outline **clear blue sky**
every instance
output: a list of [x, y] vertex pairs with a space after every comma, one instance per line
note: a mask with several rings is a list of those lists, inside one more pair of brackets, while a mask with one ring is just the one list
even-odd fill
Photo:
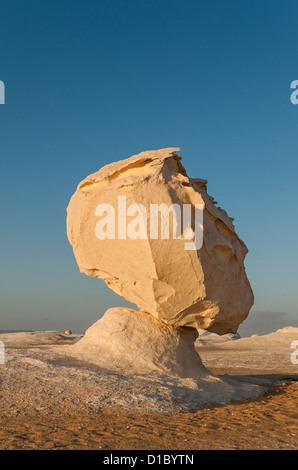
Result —
[[298, 78], [298, 4], [296, 0], [214, 0], [83, 0], [1, 0], [0, 5], [0, 78], [6, 85], [6, 104], [0, 106], [1, 203], [1, 310], [0, 329], [52, 329], [82, 332], [110, 306], [125, 305], [123, 300], [107, 288], [103, 282], [80, 274], [66, 236], [65, 223], [68, 202], [78, 183], [85, 177], [105, 164], [150, 149], [180, 146], [184, 165], [190, 176], [208, 179], [210, 192], [234, 220], [236, 230], [249, 248], [245, 266], [255, 294], [255, 304], [249, 321], [259, 329], [262, 317], [268, 331], [282, 322], [297, 325], [298, 235], [297, 206], [298, 107], [290, 102], [290, 83]]

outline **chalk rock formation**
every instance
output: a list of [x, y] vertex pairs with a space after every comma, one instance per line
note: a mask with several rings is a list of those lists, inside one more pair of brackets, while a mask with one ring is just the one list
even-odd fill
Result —
[[[207, 192], [207, 181], [188, 177], [177, 153], [179, 148], [168, 148], [155, 151], [147, 151], [118, 162], [107, 165], [81, 182], [70, 201], [67, 212], [67, 234], [81, 272], [104, 280], [112, 290], [168, 325], [199, 328], [220, 334], [235, 333], [240, 323], [246, 318], [253, 303], [253, 294], [245, 272], [244, 264], [247, 248], [237, 235], [231, 218], [221, 209]], [[196, 215], [199, 207], [203, 208], [203, 241], [201, 246], [201, 223], [196, 224]], [[186, 217], [191, 207], [192, 219]], [[152, 213], [160, 217], [154, 219]]]
[[162, 373], [183, 378], [187, 377], [200, 378], [205, 375], [210, 375], [209, 371], [203, 366], [199, 356], [196, 352], [194, 346], [197, 335], [196, 329], [183, 327], [173, 327], [155, 318], [150, 314], [132, 309], [119, 307], [107, 310], [102, 318], [92, 325], [86, 332], [84, 337], [70, 348], [72, 355], [105, 368], [107, 367], [112, 370], [144, 375], [145, 374]]
[[[235, 400], [260, 396], [267, 390], [256, 383], [247, 383], [234, 377], [216, 376], [206, 369], [196, 351], [194, 342], [198, 331], [193, 328], [171, 326], [145, 312], [121, 307], [108, 309], [103, 316], [87, 330], [83, 338], [70, 346], [62, 345], [61, 350], [62, 358], [66, 355], [81, 362], [97, 366], [98, 391], [96, 398], [101, 406], [108, 398], [109, 404], [139, 408], [150, 411], [167, 411], [169, 406], [174, 410], [191, 410], [210, 402], [223, 404]], [[107, 374], [108, 382], [114, 381], [113, 391], [102, 374]]]

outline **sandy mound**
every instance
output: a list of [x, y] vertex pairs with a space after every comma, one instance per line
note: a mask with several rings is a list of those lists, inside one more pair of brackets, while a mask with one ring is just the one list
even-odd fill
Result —
[[293, 342], [298, 340], [298, 328], [292, 327], [286, 327], [266, 335], [252, 335], [252, 337], [244, 338], [232, 341], [202, 346], [196, 342], [196, 348], [200, 355], [205, 366], [211, 367], [216, 371], [224, 368], [231, 373], [246, 374], [252, 371], [267, 375], [278, 374], [286, 374], [290, 376], [297, 376], [298, 372], [298, 365], [292, 362], [298, 356], [295, 352]]
[[0, 340], [4, 342], [6, 347], [9, 346], [21, 346], [26, 347], [37, 345], [48, 345], [68, 343], [72, 343], [80, 339], [84, 335], [67, 335], [55, 330], [51, 331], [13, 331], [15, 332], [8, 331], [4, 331], [0, 330]]
[[[298, 328], [289, 326], [266, 335], [253, 335], [248, 338], [241, 338], [237, 343], [238, 346], [251, 348], [255, 349], [268, 347], [269, 348], [290, 348], [291, 342], [297, 340], [298, 340]], [[230, 346], [233, 347], [233, 345]]]

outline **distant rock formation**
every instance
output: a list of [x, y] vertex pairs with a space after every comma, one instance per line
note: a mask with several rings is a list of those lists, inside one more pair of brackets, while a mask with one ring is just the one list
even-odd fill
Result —
[[247, 248], [237, 235], [231, 218], [221, 209], [207, 192], [207, 180], [189, 178], [180, 161], [179, 148], [167, 148], [154, 151], [147, 151], [118, 162], [107, 165], [81, 182], [71, 199], [67, 211], [67, 234], [81, 272], [104, 280], [111, 289], [164, 323], [177, 327], [183, 326], [207, 330], [221, 335], [236, 332], [240, 323], [246, 318], [253, 303], [253, 294], [245, 272], [244, 264]]
[[205, 330], [198, 329], [198, 337], [196, 340], [195, 345], [198, 346], [211, 346], [215, 344], [238, 340], [238, 339], [242, 339], [238, 333], [229, 333], [222, 335], [218, 335], [215, 333], [211, 333]]

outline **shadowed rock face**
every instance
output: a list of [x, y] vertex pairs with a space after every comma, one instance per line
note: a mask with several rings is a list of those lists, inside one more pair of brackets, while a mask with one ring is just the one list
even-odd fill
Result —
[[[247, 316], [253, 303], [253, 294], [245, 272], [244, 264], [247, 248], [235, 232], [233, 221], [224, 210], [216, 206], [214, 199], [207, 194], [207, 181], [188, 177], [175, 147], [153, 151], [147, 151], [104, 167], [81, 182], [71, 199], [67, 211], [67, 234], [81, 272], [104, 280], [111, 289], [153, 316], [170, 325], [200, 328], [220, 334], [236, 332], [239, 325]], [[175, 233], [170, 214], [169, 237], [163, 240], [158, 227], [158, 238], [151, 238], [150, 212], [153, 204], [178, 205], [183, 213], [183, 204], [191, 207], [193, 212], [196, 205], [203, 207], [203, 245], [198, 249], [184, 249], [189, 242], [184, 231], [179, 238], [174, 238]], [[110, 204], [115, 210], [115, 226], [111, 228], [108, 234], [111, 238], [99, 239], [97, 229], [105, 214], [96, 209], [103, 204]], [[134, 208], [125, 217], [131, 233], [136, 236], [146, 232], [147, 237], [133, 239], [122, 235], [123, 212], [119, 203], [119, 196], [126, 206]], [[135, 212], [134, 204], [142, 205], [144, 212]], [[196, 228], [192, 219], [191, 227], [196, 235]], [[182, 214], [180, 221], [183, 228], [183, 218]]]

